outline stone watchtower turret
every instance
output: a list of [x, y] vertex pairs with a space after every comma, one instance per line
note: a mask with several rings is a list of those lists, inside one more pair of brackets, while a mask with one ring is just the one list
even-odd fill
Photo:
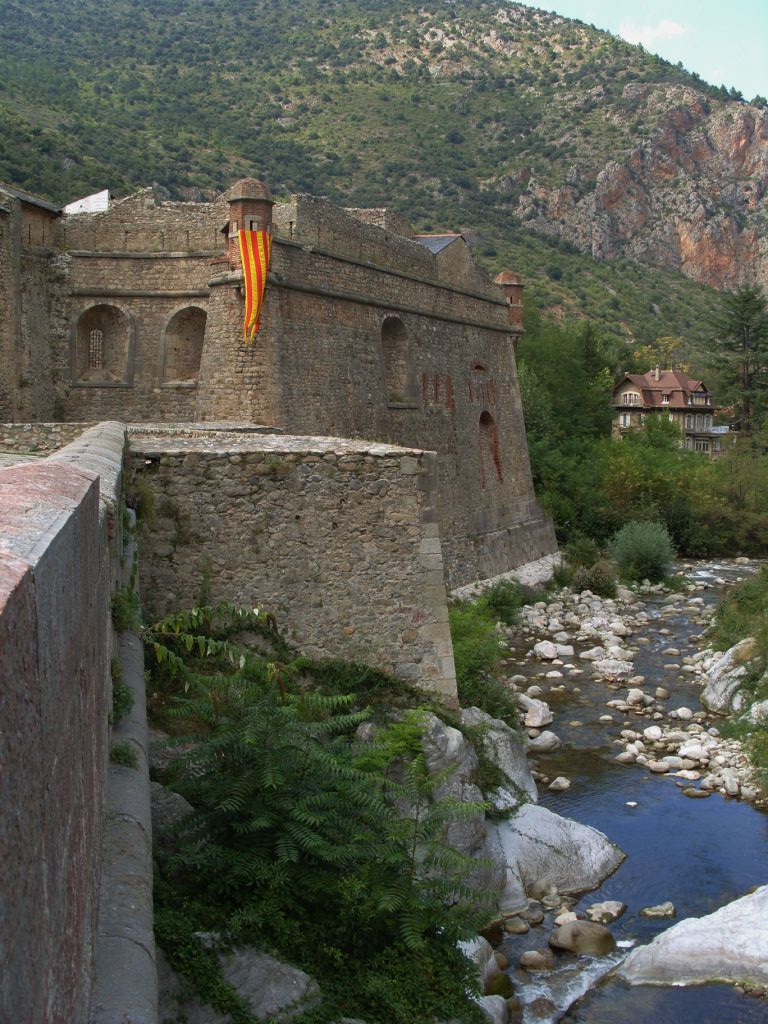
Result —
[[241, 269], [241, 265], [237, 235], [238, 230], [259, 230], [272, 231], [272, 208], [275, 203], [265, 182], [252, 178], [244, 178], [235, 183], [231, 190], [228, 200], [229, 206], [229, 223], [227, 237], [227, 253], [231, 269]]
[[508, 318], [511, 327], [520, 329], [518, 334], [522, 334], [523, 322], [523, 306], [522, 299], [523, 285], [521, 275], [516, 272], [508, 270], [498, 274], [494, 280], [495, 284], [500, 285], [505, 293], [508, 305]]

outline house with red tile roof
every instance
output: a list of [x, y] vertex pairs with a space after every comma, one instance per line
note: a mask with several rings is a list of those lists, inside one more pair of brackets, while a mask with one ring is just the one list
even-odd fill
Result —
[[681, 370], [663, 370], [658, 367], [644, 374], [626, 373], [614, 388], [612, 402], [615, 412], [612, 433], [614, 437], [621, 437], [628, 431], [643, 424], [650, 414], [664, 415], [680, 428], [683, 447], [714, 456], [724, 452], [729, 427], [715, 426], [712, 418], [719, 408], [713, 404], [711, 393], [702, 380], [694, 380]]

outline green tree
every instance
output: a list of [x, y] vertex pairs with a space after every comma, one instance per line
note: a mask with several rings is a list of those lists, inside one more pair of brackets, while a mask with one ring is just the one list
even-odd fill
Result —
[[633, 358], [637, 361], [642, 372], [657, 366], [663, 369], [680, 369], [687, 373], [690, 368], [690, 361], [687, 355], [685, 340], [680, 336], [666, 336], [657, 337], [652, 343], [640, 347], [633, 352]]
[[724, 386], [729, 389], [734, 398], [737, 409], [737, 426], [744, 431], [751, 432], [759, 426], [760, 415], [764, 410], [764, 394], [768, 373], [768, 308], [764, 294], [758, 285], [739, 289], [724, 296], [721, 314], [715, 324], [715, 365], [722, 373]]

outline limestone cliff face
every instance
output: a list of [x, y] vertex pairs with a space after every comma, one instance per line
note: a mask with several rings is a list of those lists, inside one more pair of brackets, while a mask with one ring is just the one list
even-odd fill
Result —
[[689, 88], [632, 84], [623, 90], [629, 113], [666, 106], [658, 130], [635, 147], [595, 169], [571, 168], [566, 184], [541, 188], [531, 179], [528, 192], [521, 198], [518, 212], [534, 228], [559, 235], [598, 258], [630, 257], [646, 263], [679, 270], [696, 281], [719, 288], [733, 288], [742, 283], [768, 282], [768, 212], [765, 196], [768, 185], [768, 111], [745, 104], [729, 103], [712, 109], [704, 96]]

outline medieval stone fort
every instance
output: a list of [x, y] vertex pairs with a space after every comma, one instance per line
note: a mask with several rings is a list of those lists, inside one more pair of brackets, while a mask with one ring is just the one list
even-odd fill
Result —
[[[138, 580], [147, 617], [219, 599], [270, 608], [298, 648], [315, 655], [339, 655], [373, 664], [455, 700], [456, 688], [446, 592], [550, 559], [557, 553], [553, 528], [533, 492], [515, 362], [515, 344], [522, 332], [521, 281], [510, 271], [490, 282], [461, 235], [420, 235], [389, 210], [345, 210], [304, 194], [275, 205], [264, 183], [244, 178], [213, 203], [163, 202], [148, 188], [94, 213], [69, 213], [21, 190], [0, 185], [0, 424], [0, 559], [0, 671], [3, 681], [2, 764], [14, 807], [4, 808], [0, 845], [13, 897], [2, 918], [0, 946], [16, 969], [0, 1000], [0, 1018], [27, 1021], [105, 1019], [94, 1013], [93, 961], [114, 942], [130, 943], [120, 960], [126, 979], [145, 970], [146, 944], [102, 923], [95, 885], [111, 825], [105, 802], [111, 692], [110, 660], [118, 648], [110, 623], [109, 595], [135, 578], [126, 550], [124, 502], [139, 493], [154, 506], [141, 531]], [[272, 231], [273, 246], [259, 330], [252, 345], [243, 343], [243, 277], [236, 231], [255, 228]], [[137, 835], [147, 825], [136, 810]]]

